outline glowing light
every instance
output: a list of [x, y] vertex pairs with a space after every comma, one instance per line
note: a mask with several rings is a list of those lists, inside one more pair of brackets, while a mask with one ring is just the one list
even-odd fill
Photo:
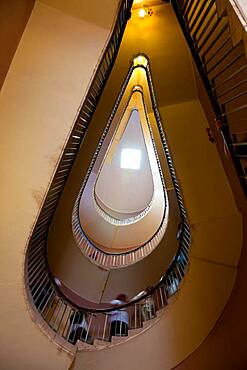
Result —
[[136, 57], [133, 61], [134, 67], [140, 66], [147, 67], [148, 61], [146, 57], [142, 55], [140, 55]]
[[144, 8], [140, 8], [138, 12], [138, 16], [141, 18], [144, 18], [147, 14], [146, 10]]
[[143, 90], [141, 86], [139, 85], [135, 85], [132, 90], [134, 92], [138, 91], [142, 92]]
[[135, 149], [122, 149], [121, 154], [121, 168], [126, 169], [140, 169], [141, 155], [141, 150]]

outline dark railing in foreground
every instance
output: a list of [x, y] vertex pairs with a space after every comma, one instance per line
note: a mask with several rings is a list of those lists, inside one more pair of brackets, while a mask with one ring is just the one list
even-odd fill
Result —
[[247, 195], [247, 81], [247, 58], [243, 40], [239, 42], [235, 47], [233, 44], [229, 20], [226, 14], [219, 15], [216, 0], [172, 0], [171, 2], [203, 82], [215, 113], [215, 119], [217, 127], [222, 133], [225, 142], [231, 155], [244, 190]]
[[29, 296], [35, 307], [44, 320], [55, 333], [74, 345], [78, 339], [91, 345], [96, 339], [111, 341], [111, 336], [118, 333], [111, 333], [111, 319], [113, 310], [124, 315], [126, 309], [129, 317], [129, 329], [136, 329], [142, 327], [143, 322], [155, 317], [157, 311], [166, 306], [170, 297], [176, 293], [185, 274], [188, 264], [188, 257], [190, 242], [190, 232], [187, 218], [172, 162], [166, 142], [154, 94], [149, 65], [146, 69], [152, 99], [153, 109], [162, 140], [179, 205], [181, 217], [181, 228], [179, 249], [170, 266], [158, 284], [141, 297], [118, 308], [87, 310], [77, 306], [61, 293], [52, 276], [47, 262], [46, 247], [49, 228], [61, 194], [75, 158], [112, 67], [116, 57], [126, 23], [130, 13], [132, 2], [127, 0], [122, 3], [113, 33], [81, 110], [65, 149], [44, 203], [43, 207], [31, 237], [26, 256], [26, 282]]
[[[26, 257], [26, 281], [36, 307], [43, 313], [45, 319], [44, 311], [50, 307], [50, 304], [56, 294], [56, 289], [52, 281], [52, 277], [47, 264], [46, 252], [47, 238], [52, 220], [61, 195], [69, 175], [73, 164], [90, 122], [115, 61], [126, 25], [131, 13], [131, 8], [133, 0], [123, 0], [120, 6], [118, 16], [111, 36], [109, 41], [84, 102], [81, 108], [63, 153], [59, 164], [46, 197], [28, 246]], [[50, 310], [49, 315], [52, 315]]]
[[180, 211], [181, 225], [179, 240], [179, 247], [177, 253], [170, 266], [157, 285], [152, 288], [146, 293], [140, 297], [126, 304], [116, 307], [105, 309], [86, 309], [78, 306], [74, 303], [70, 301], [69, 297], [64, 296], [55, 283], [49, 271], [43, 241], [31, 244], [28, 254], [27, 267], [27, 275], [29, 291], [36, 307], [46, 322], [58, 336], [73, 344], [80, 340], [89, 344], [93, 344], [95, 340], [102, 340], [110, 343], [112, 335], [122, 336], [123, 334], [112, 332], [111, 325], [112, 314], [117, 312], [119, 317], [126, 315], [126, 310], [129, 318], [128, 330], [142, 328], [143, 321], [147, 321], [156, 317], [156, 312], [165, 307], [168, 303], [169, 298], [177, 292], [180, 284], [186, 272], [188, 264], [188, 258], [190, 243], [190, 231], [185, 210], [175, 172], [163, 129], [161, 120], [156, 102], [151, 76], [149, 63], [145, 68], [148, 80], [154, 114], [162, 140], [164, 150], [175, 190]]
[[110, 342], [112, 335], [123, 336], [111, 331], [111, 321], [112, 313], [118, 312], [118, 317], [125, 314], [126, 310], [129, 318], [128, 330], [142, 328], [144, 322], [156, 317], [156, 312], [165, 307], [168, 303], [169, 298], [175, 294], [178, 290], [187, 268], [188, 262], [188, 254], [190, 243], [190, 232], [187, 222], [184, 221], [180, 238], [180, 248], [169, 269], [157, 285], [139, 298], [121, 306], [107, 309], [84, 309], [77, 306], [61, 293], [51, 277], [47, 268], [42, 271], [41, 266], [45, 266], [46, 262], [44, 258], [44, 254], [37, 249], [33, 249], [29, 256], [29, 269], [28, 274], [30, 291], [34, 304], [46, 322], [58, 336], [73, 344], [80, 340], [89, 344], [93, 344], [96, 339]]

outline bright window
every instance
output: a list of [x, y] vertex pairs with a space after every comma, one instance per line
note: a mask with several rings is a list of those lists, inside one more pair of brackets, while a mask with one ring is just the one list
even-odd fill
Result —
[[141, 150], [135, 149], [122, 149], [121, 154], [121, 168], [128, 169], [140, 169], [141, 155]]

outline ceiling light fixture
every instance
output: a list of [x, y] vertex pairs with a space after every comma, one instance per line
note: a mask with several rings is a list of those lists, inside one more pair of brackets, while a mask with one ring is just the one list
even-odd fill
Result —
[[138, 13], [139, 18], [143, 18], [142, 19], [147, 16], [151, 16], [153, 14], [153, 10], [150, 8], [148, 8], [143, 5], [142, 6], [139, 10]]
[[134, 57], [133, 63], [134, 67], [138, 67], [138, 66], [146, 68], [148, 63], [148, 61], [146, 57], [143, 55], [142, 54], [138, 55], [135, 59]]
[[143, 7], [139, 9], [138, 14], [139, 18], [144, 18], [147, 14], [146, 9], [145, 11], [144, 7]]

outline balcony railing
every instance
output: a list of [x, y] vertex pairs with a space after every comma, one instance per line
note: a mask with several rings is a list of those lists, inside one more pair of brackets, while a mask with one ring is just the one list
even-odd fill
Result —
[[176, 293], [185, 274], [189, 262], [190, 232], [187, 217], [172, 161], [169, 152], [162, 126], [161, 120], [155, 98], [149, 65], [145, 68], [148, 76], [154, 113], [162, 141], [178, 202], [181, 216], [181, 231], [179, 236], [179, 248], [170, 266], [161, 278], [159, 283], [141, 297], [121, 306], [105, 309], [90, 310], [78, 306], [62, 293], [57, 286], [49, 269], [46, 252], [48, 232], [55, 210], [77, 153], [101, 94], [114, 63], [128, 17], [129, 17], [132, 1], [123, 1], [119, 13], [113, 33], [81, 110], [65, 149], [31, 237], [26, 256], [26, 280], [28, 295], [37, 313], [41, 315], [44, 320], [59, 338], [63, 338], [74, 345], [78, 339], [89, 344], [93, 344], [97, 338], [104, 341], [110, 341], [112, 335], [120, 335], [116, 332], [112, 332], [111, 318], [114, 312], [118, 312], [120, 316], [128, 313], [129, 322], [128, 329], [136, 329], [142, 327], [143, 322], [156, 317], [156, 312], [167, 305], [170, 297]]
[[167, 305], [170, 297], [178, 291], [180, 283], [185, 275], [188, 263], [188, 255], [190, 243], [190, 233], [188, 224], [184, 220], [180, 240], [180, 248], [169, 269], [161, 279], [159, 283], [148, 292], [137, 299], [121, 306], [107, 309], [84, 309], [75, 305], [70, 299], [62, 294], [49, 272], [43, 252], [41, 248], [33, 249], [29, 254], [28, 279], [30, 293], [36, 308], [49, 326], [60, 337], [73, 344], [80, 340], [89, 344], [93, 344], [96, 339], [110, 342], [112, 336], [125, 336], [125, 333], [112, 331], [112, 315], [117, 313], [120, 321], [122, 315], [128, 315], [128, 330], [141, 328], [144, 322], [156, 317], [156, 313]]
[[[132, 65], [114, 106], [113, 111], [107, 123], [91, 162], [80, 191], [77, 197], [73, 211], [72, 220], [72, 228], [75, 239], [80, 248], [85, 256], [95, 264], [107, 269], [113, 269], [128, 266], [137, 262], [146, 257], [159, 245], [163, 238], [167, 227], [168, 209], [168, 204], [167, 193], [155, 142], [153, 137], [151, 128], [143, 95], [143, 91], [137, 91], [141, 95], [145, 113], [145, 116], [149, 131], [160, 175], [165, 203], [164, 211], [161, 223], [155, 234], [143, 245], [139, 245], [126, 252], [110, 252], [96, 246], [85, 233], [80, 223], [79, 210], [81, 198], [87, 182], [90, 176], [99, 153], [112, 122], [133, 71], [136, 67]], [[147, 214], [146, 210], [149, 211], [149, 207], [141, 214], [135, 217], [134, 222], [140, 221]], [[152, 84], [151, 75], [146, 66], [145, 68], [149, 83]], [[165, 152], [165, 156], [168, 163], [171, 159], [170, 155], [167, 156], [168, 148]], [[121, 225], [125, 225], [124, 220], [121, 220]], [[109, 222], [112, 223], [112, 219], [109, 215]], [[154, 194], [157, 194], [157, 189], [154, 189]], [[129, 219], [128, 218], [126, 224], [130, 224]]]
[[215, 113], [215, 122], [217, 127], [222, 133], [225, 144], [230, 152], [244, 190], [247, 195], [247, 164], [246, 160], [247, 144], [247, 58], [243, 40], [234, 46], [232, 38], [229, 20], [227, 14], [219, 15], [217, 4], [217, 0], [173, 0], [172, 4], [181, 27], [209, 97]]
[[46, 322], [58, 336], [73, 344], [80, 340], [89, 344], [93, 344], [96, 340], [111, 341], [112, 335], [125, 336], [122, 332], [112, 331], [112, 316], [117, 314], [121, 319], [121, 315], [128, 315], [128, 330], [142, 328], [143, 322], [155, 318], [157, 312], [168, 304], [169, 298], [176, 293], [185, 274], [189, 261], [190, 231], [183, 202], [172, 161], [170, 156], [155, 97], [154, 92], [149, 65], [145, 68], [148, 78], [154, 112], [166, 156], [178, 202], [180, 211], [181, 223], [181, 229], [179, 235], [179, 248], [169, 268], [164, 274], [157, 285], [140, 297], [126, 304], [116, 307], [105, 309], [86, 309], [77, 305], [71, 301], [69, 297], [64, 296], [55, 283], [48, 266], [44, 248], [45, 244], [39, 239], [39, 233], [29, 249], [27, 263], [27, 278], [29, 291], [35, 306]]
[[105, 220], [109, 223], [116, 226], [127, 225], [129, 225], [138, 222], [142, 219], [148, 214], [152, 207], [154, 203], [155, 197], [155, 191], [152, 198], [148, 206], [142, 211], [138, 214], [137, 215], [124, 218], [120, 219], [121, 218], [114, 217], [107, 213], [100, 204], [98, 200], [97, 199], [97, 195], [93, 191], [92, 198], [94, 206], [94, 207], [97, 213]]
[[99, 100], [115, 61], [125, 28], [127, 22], [131, 14], [131, 8], [133, 0], [123, 0], [120, 5], [118, 15], [109, 41], [98, 67], [89, 90], [87, 94], [69, 138], [54, 176], [30, 239], [26, 256], [26, 268], [25, 272], [26, 276], [27, 289], [31, 294], [31, 298], [39, 311], [43, 312], [57, 293], [48, 267], [46, 255], [48, 233], [55, 211], [79, 149]]

